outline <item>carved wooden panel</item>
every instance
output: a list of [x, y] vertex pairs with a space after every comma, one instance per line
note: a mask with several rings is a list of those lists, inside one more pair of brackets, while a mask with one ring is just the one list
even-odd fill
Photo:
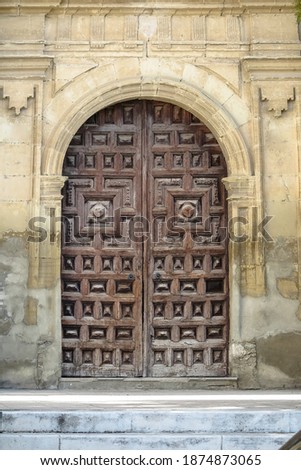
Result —
[[228, 297], [225, 191], [221, 180], [226, 174], [226, 165], [220, 149], [210, 130], [189, 113], [175, 105], [151, 101], [136, 101], [117, 104], [99, 112], [89, 118], [73, 137], [64, 160], [64, 175], [68, 176], [63, 193], [62, 280], [63, 375], [111, 377], [147, 375], [157, 377], [227, 375]]
[[131, 222], [136, 214], [141, 214], [141, 103], [127, 103], [108, 108], [95, 114], [81, 127], [72, 140], [68, 149], [64, 164], [64, 175], [69, 176], [64, 188], [63, 207], [62, 288], [63, 376], [101, 376], [105, 377], [138, 376], [142, 374], [142, 304], [141, 300], [142, 280], [141, 274], [142, 256], [142, 245], [132, 240], [128, 235]]
[[151, 222], [151, 236], [148, 241], [147, 249], [149, 260], [145, 275], [148, 280], [146, 300], [149, 334], [148, 351], [148, 376], [221, 376], [227, 374], [228, 303], [227, 256], [226, 224], [225, 193], [221, 180], [226, 174], [226, 165], [218, 144], [209, 130], [188, 112], [173, 105], [160, 103], [147, 102], [148, 132], [147, 165], [146, 192], [149, 196], [148, 203], [148, 217]]

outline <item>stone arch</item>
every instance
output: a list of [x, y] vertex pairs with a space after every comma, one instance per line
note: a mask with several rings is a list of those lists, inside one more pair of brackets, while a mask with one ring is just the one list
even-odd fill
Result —
[[[187, 110], [204, 122], [218, 140], [227, 162], [228, 176], [223, 180], [228, 191], [229, 211], [229, 219], [241, 215], [251, 217], [252, 209], [256, 206], [260, 215], [262, 210], [262, 200], [260, 183], [257, 176], [258, 170], [253, 162], [248, 147], [248, 127], [250, 120], [249, 109], [237, 93], [218, 76], [207, 69], [175, 61], [167, 61], [163, 59], [117, 59], [116, 62], [95, 68], [81, 75], [59, 90], [44, 111], [43, 120], [43, 156], [41, 164], [41, 202], [40, 211], [47, 216], [51, 213], [59, 217], [61, 212], [61, 188], [65, 179], [62, 175], [62, 165], [69, 144], [73, 136], [83, 123], [97, 111], [118, 102], [134, 99], [154, 99], [169, 102]], [[231, 358], [233, 354], [231, 347], [239, 335], [239, 306], [240, 292], [246, 295], [262, 295], [265, 290], [265, 277], [263, 252], [261, 243], [256, 241], [249, 250], [247, 244], [238, 251], [230, 244], [229, 268], [230, 280], [230, 367], [230, 376], [233, 372], [231, 365]], [[58, 223], [52, 237], [57, 243], [45, 243], [38, 253], [39, 261], [32, 266], [32, 277], [42, 282], [45, 277], [45, 287], [52, 288], [52, 296], [57, 306], [56, 318], [60, 318], [60, 228]], [[60, 348], [60, 330], [56, 332], [56, 345]]]
[[[77, 130], [86, 120], [90, 116], [97, 111], [119, 101], [134, 99], [157, 99], [175, 104], [189, 111], [200, 119], [210, 128], [220, 144], [227, 162], [229, 176], [250, 176], [253, 172], [253, 167], [241, 129], [249, 121], [249, 112], [247, 107], [235, 92], [218, 77], [207, 70], [186, 64], [169, 63], [169, 68], [159, 60], [134, 61], [121, 58], [117, 63], [96, 68], [80, 76], [60, 90], [45, 111], [44, 120], [44, 157], [42, 163], [42, 175], [60, 175], [65, 154], [70, 141]], [[125, 67], [129, 72], [129, 78], [119, 78], [125, 75]]]

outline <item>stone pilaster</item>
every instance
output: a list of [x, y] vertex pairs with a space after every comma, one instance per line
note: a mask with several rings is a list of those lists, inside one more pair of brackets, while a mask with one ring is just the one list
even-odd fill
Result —
[[61, 222], [61, 190], [66, 178], [61, 176], [41, 176], [41, 202], [40, 215], [35, 217], [31, 222], [32, 233], [31, 244], [32, 248], [31, 253], [31, 287], [39, 287], [50, 288], [56, 284], [60, 277], [60, 244]]
[[262, 211], [259, 203], [256, 197], [256, 178], [253, 176], [233, 176], [222, 179], [228, 192], [229, 210], [230, 215], [229, 220], [230, 255], [233, 266], [237, 266], [239, 274], [237, 281], [239, 283], [241, 294], [259, 297], [265, 294], [265, 276], [263, 246], [262, 224], [261, 215]]

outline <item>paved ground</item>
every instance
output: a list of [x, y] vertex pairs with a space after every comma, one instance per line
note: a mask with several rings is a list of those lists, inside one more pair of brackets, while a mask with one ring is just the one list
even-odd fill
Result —
[[126, 392], [122, 394], [121, 390], [112, 393], [72, 391], [38, 391], [34, 390], [16, 391], [0, 390], [0, 410], [39, 410], [44, 411], [49, 410], [54, 411], [89, 410], [148, 409], [178, 409], [243, 410], [301, 410], [301, 390], [286, 391], [221, 391], [184, 391], [178, 392], [162, 391], [147, 393]]

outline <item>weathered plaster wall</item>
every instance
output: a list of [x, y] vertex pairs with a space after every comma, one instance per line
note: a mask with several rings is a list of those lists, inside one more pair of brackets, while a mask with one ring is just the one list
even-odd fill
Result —
[[6, 387], [56, 387], [60, 377], [60, 227], [56, 220], [60, 215], [60, 190], [64, 181], [61, 175], [62, 162], [71, 137], [85, 120], [96, 111], [114, 102], [133, 98], [160, 99], [178, 104], [197, 115], [211, 128], [221, 145], [228, 163], [229, 177], [224, 181], [228, 191], [230, 218], [243, 216], [247, 223], [231, 225], [230, 266], [230, 374], [238, 377], [241, 388], [292, 387], [301, 385], [300, 356], [301, 315], [299, 306], [301, 245], [300, 240], [300, 86], [301, 66], [298, 30], [293, 11], [293, 1], [228, 1], [146, 2], [132, 1], [130, 5], [114, 2], [49, 0], [34, 3], [25, 0], [0, 3], [0, 77], [1, 189], [0, 294], [1, 384]]

